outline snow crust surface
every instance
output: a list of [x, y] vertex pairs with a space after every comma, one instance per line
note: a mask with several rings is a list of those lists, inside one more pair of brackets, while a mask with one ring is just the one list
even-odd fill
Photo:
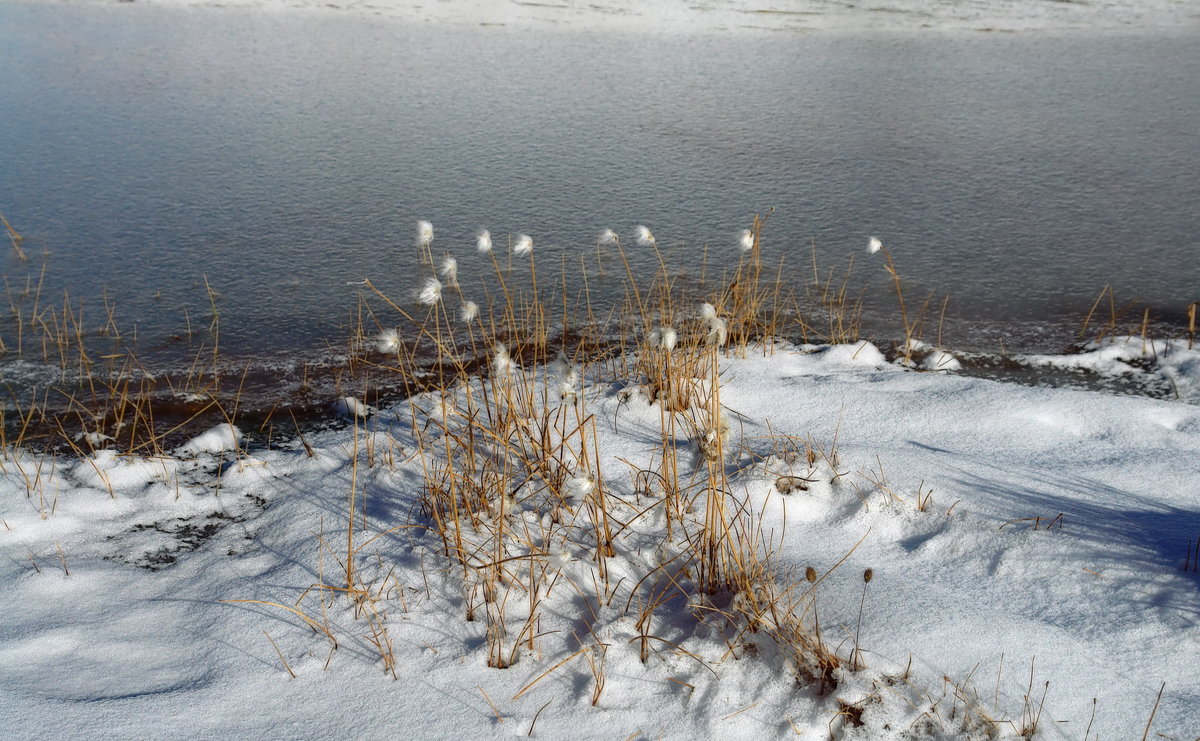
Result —
[[[1100, 738], [1139, 738], [1165, 682], [1152, 733], [1191, 739], [1200, 727], [1200, 574], [1183, 568], [1200, 532], [1200, 409], [1195, 405], [1071, 390], [1019, 387], [950, 373], [903, 370], [865, 343], [841, 347], [791, 347], [723, 362], [722, 390], [739, 456], [732, 495], [758, 513], [782, 575], [832, 571], [820, 584], [816, 604], [824, 637], [845, 658], [859, 635], [865, 669], [840, 672], [838, 689], [824, 696], [799, 683], [767, 642], [729, 652], [719, 622], [664, 620], [654, 630], [694, 656], [663, 648], [639, 662], [634, 618], [587, 601], [596, 566], [570, 544], [549, 560], [561, 573], [538, 647], [504, 670], [487, 667], [483, 621], [466, 621], [463, 584], [431, 532], [401, 527], [411, 522], [422, 477], [408, 404], [306, 438], [312, 455], [298, 442], [267, 450], [239, 450], [231, 430], [208, 432], [174, 458], [135, 458], [101, 450], [85, 459], [56, 458], [8, 448], [0, 458], [0, 574], [8, 594], [0, 605], [0, 720], [8, 737], [487, 738], [532, 735], [544, 738], [780, 738], [792, 736], [862, 738], [983, 738], [981, 729], [956, 723], [968, 701], [998, 721], [996, 734], [1012, 738], [1040, 706], [1039, 738], [1081, 738], [1088, 723]], [[593, 376], [581, 381], [582, 403], [597, 417], [605, 487], [615, 496], [636, 498], [627, 462], [645, 463], [657, 447], [658, 408]], [[358, 535], [365, 578], [388, 587], [386, 619], [397, 663], [396, 678], [386, 673], [362, 620], [335, 601], [322, 618], [306, 589], [336, 579], [338, 546], [353, 485], [367, 526]], [[513, 699], [575, 650], [569, 633], [590, 631], [607, 644], [605, 691], [592, 707], [592, 677], [582, 656], [569, 660]], [[612, 568], [634, 576], [664, 556], [650, 548], [623, 552]], [[299, 604], [329, 624], [341, 643], [337, 651], [297, 615], [281, 607]], [[781, 436], [809, 442], [825, 454], [815, 462], [778, 454]], [[1195, 357], [1182, 348], [1157, 349], [1186, 378]], [[864, 708], [860, 727], [839, 720], [839, 701]], [[780, 493], [782, 475], [808, 478], [809, 489]], [[1126, 362], [1097, 347], [1092, 363]]]

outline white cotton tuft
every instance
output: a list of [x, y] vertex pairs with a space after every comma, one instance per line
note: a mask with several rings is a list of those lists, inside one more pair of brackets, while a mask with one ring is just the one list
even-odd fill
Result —
[[501, 343], [496, 345], [492, 364], [493, 370], [497, 375], [506, 376], [512, 373], [514, 364], [505, 345]]
[[611, 229], [605, 229], [600, 234], [597, 241], [602, 245], [615, 245], [618, 241], [618, 235]]
[[715, 307], [711, 304], [706, 302], [701, 305], [701, 316], [706, 328], [706, 343], [710, 346], [723, 346], [726, 342], [728, 333], [726, 320], [718, 316]]
[[457, 278], [458, 264], [456, 258], [448, 254], [443, 259], [440, 268], [440, 274], [444, 277], [447, 287], [458, 287], [458, 282]]
[[707, 329], [706, 341], [708, 345], [720, 347], [726, 343], [728, 334], [726, 321], [722, 318], [714, 317], [706, 323]]
[[425, 247], [429, 246], [433, 239], [433, 227], [430, 221], [423, 220], [417, 221], [417, 241], [418, 245]]
[[479, 308], [477, 303], [468, 299], [461, 304], [459, 311], [459, 317], [462, 322], [467, 323], [471, 322], [478, 316]]
[[654, 235], [649, 228], [643, 225], [638, 225], [635, 229], [635, 238], [638, 245], [645, 246], [654, 246], [656, 243]]
[[477, 250], [481, 253], [486, 253], [491, 251], [493, 247], [491, 236], [489, 230], [483, 229], [478, 233], [476, 241]]
[[878, 237], [872, 236], [869, 238], [867, 250], [869, 254], [874, 254], [880, 251], [883, 245], [881, 241]]
[[754, 245], [754, 237], [752, 231], [748, 229], [744, 229], [740, 234], [738, 242], [740, 249], [744, 252], [748, 252], [752, 250]]
[[423, 304], [431, 306], [440, 301], [443, 286], [441, 282], [433, 277], [427, 278], [418, 295], [418, 300]]
[[517, 256], [526, 256], [532, 253], [533, 249], [533, 238], [526, 234], [519, 234], [514, 243], [513, 242], [512, 253]]
[[400, 337], [399, 332], [395, 329], [386, 329], [381, 332], [376, 339], [375, 344], [378, 351], [382, 353], [393, 353], [400, 347]]
[[570, 362], [565, 353], [560, 351], [558, 358], [551, 366], [551, 372], [557, 378], [558, 392], [561, 398], [568, 399], [576, 396], [579, 383], [579, 374], [577, 366]]
[[676, 330], [671, 327], [661, 326], [652, 331], [648, 337], [649, 343], [652, 347], [656, 347], [669, 352], [675, 348], [678, 337]]

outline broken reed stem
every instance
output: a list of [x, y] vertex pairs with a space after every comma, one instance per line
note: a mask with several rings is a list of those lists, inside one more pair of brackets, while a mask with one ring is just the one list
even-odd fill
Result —
[[0, 224], [3, 224], [11, 244], [19, 260], [25, 262], [29, 259], [21, 247], [24, 237], [15, 230], [1, 212], [0, 214]]

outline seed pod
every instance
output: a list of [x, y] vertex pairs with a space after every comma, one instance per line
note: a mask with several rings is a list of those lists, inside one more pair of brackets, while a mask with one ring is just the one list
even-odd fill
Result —
[[814, 568], [809, 565], [806, 569], [805, 577], [807, 581], [811, 583], [815, 583], [817, 576]]
[[863, 572], [863, 577], [864, 583], [868, 583], [872, 580], [873, 576], [873, 569], [868, 568]]

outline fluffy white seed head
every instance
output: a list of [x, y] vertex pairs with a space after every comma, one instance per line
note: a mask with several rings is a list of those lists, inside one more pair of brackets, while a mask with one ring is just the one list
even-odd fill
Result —
[[706, 340], [707, 344], [711, 346], [721, 347], [726, 343], [728, 335], [727, 324], [723, 318], [714, 317], [706, 322], [707, 331]]
[[457, 278], [458, 264], [456, 258], [448, 254], [442, 260], [439, 271], [445, 280], [447, 286], [451, 287], [455, 287], [459, 284]]
[[430, 221], [423, 220], [417, 221], [417, 241], [418, 245], [425, 247], [430, 245], [433, 239], [433, 227]]
[[477, 250], [481, 253], [486, 253], [491, 251], [493, 246], [490, 233], [487, 229], [483, 229], [477, 234], [476, 242]]
[[440, 301], [443, 287], [441, 282], [436, 277], [428, 277], [419, 292], [418, 299], [421, 303], [430, 306], [435, 304]]
[[672, 351], [675, 347], [678, 337], [676, 330], [671, 327], [662, 326], [657, 328], [650, 333], [648, 337], [649, 343], [652, 347], [656, 347], [664, 350], [668, 352]]
[[564, 399], [570, 399], [576, 396], [579, 383], [579, 372], [577, 366], [570, 362], [565, 353], [560, 351], [558, 358], [551, 366], [551, 372], [555, 377], [560, 397]]
[[511, 374], [514, 365], [506, 346], [501, 343], [495, 346], [492, 365], [494, 373], [501, 376], [506, 376]]
[[459, 317], [462, 322], [467, 323], [471, 322], [478, 316], [479, 308], [477, 303], [468, 299], [462, 303], [459, 310]]
[[705, 302], [701, 304], [700, 314], [703, 321], [707, 322], [717, 318], [717, 313], [715, 308], [711, 303]]
[[654, 246], [656, 243], [654, 235], [649, 228], [643, 225], [638, 225], [635, 229], [635, 236], [637, 244], [644, 246]]
[[602, 245], [615, 245], [618, 241], [618, 235], [611, 229], [605, 229], [600, 234], [597, 241]]
[[515, 256], [526, 256], [532, 253], [533, 249], [533, 238], [526, 234], [519, 234], [513, 244], [512, 251]]
[[874, 254], [880, 251], [883, 245], [880, 239], [875, 236], [870, 236], [868, 243], [867, 250], [869, 254]]
[[399, 332], [395, 329], [385, 329], [380, 333], [376, 339], [376, 349], [382, 353], [392, 353], [396, 352], [400, 345], [400, 339]]
[[752, 250], [754, 245], [754, 239], [752, 231], [748, 229], [744, 229], [740, 234], [738, 242], [740, 249], [744, 252], [748, 252]]

